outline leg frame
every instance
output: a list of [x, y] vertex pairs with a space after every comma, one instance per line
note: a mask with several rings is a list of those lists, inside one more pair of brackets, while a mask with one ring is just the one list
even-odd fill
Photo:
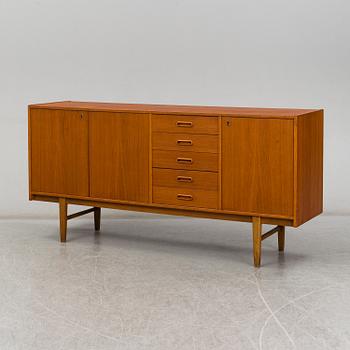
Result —
[[67, 221], [67, 202], [65, 198], [59, 198], [59, 206], [60, 226], [60, 241], [62, 242], [66, 242]]
[[97, 207], [92, 208], [94, 209], [94, 220], [95, 230], [98, 231], [100, 230], [101, 216], [101, 208]]
[[261, 244], [263, 240], [271, 236], [275, 233], [278, 233], [278, 248], [280, 252], [284, 251], [285, 243], [285, 226], [277, 226], [273, 228], [266, 233], [262, 234], [262, 226], [261, 217], [253, 217], [252, 221], [253, 229], [253, 247], [254, 267], [260, 267], [261, 261]]
[[60, 241], [62, 242], [66, 242], [67, 228], [67, 221], [74, 218], [93, 212], [94, 214], [94, 222], [95, 230], [98, 231], [100, 230], [101, 216], [101, 209], [100, 207], [96, 207], [90, 208], [73, 214], [67, 215], [68, 209], [68, 203], [66, 199], [67, 198], [59, 198], [59, 206], [60, 228]]

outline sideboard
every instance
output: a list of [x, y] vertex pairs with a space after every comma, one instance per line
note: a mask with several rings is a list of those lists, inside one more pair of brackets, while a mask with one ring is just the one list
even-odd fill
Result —
[[[29, 105], [29, 199], [59, 203], [61, 243], [66, 241], [67, 220], [93, 212], [96, 231], [100, 229], [101, 208], [109, 208], [247, 222], [252, 222], [254, 266], [260, 266], [262, 241], [276, 233], [279, 251], [283, 251], [285, 243], [285, 226], [297, 227], [321, 213], [323, 205], [323, 110], [315, 109], [256, 108], [234, 107], [210, 107], [82, 102], [64, 101]], [[68, 215], [68, 204], [91, 206], [91, 208]], [[263, 224], [273, 225], [273, 228], [263, 233]]]

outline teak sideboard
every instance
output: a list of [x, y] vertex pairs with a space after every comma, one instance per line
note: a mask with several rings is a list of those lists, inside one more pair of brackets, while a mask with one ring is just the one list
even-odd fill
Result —
[[[67, 220], [90, 212], [94, 213], [95, 229], [99, 231], [101, 207], [110, 208], [248, 222], [252, 222], [254, 266], [260, 266], [262, 240], [277, 232], [279, 252], [284, 250], [285, 226], [297, 227], [322, 212], [323, 202], [323, 110], [258, 108], [209, 107], [102, 103], [66, 101], [29, 105], [29, 199], [59, 203], [60, 219], [60, 238], [62, 242], [66, 241]], [[68, 215], [68, 204], [93, 206], [86, 210]], [[261, 232], [263, 223], [276, 226], [265, 233]]]

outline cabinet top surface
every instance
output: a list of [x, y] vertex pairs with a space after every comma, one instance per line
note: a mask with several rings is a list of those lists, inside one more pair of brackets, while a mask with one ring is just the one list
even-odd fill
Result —
[[284, 108], [262, 108], [240, 107], [205, 106], [175, 105], [147, 104], [108, 103], [97, 102], [60, 101], [56, 102], [29, 105], [30, 108], [59, 109], [67, 109], [84, 110], [99, 111], [122, 112], [152, 113], [161, 114], [173, 114], [210, 115], [217, 116], [219, 115], [228, 116], [232, 115], [237, 116], [248, 116], [271, 117], [294, 117], [312, 112], [318, 111], [320, 109], [306, 109]]

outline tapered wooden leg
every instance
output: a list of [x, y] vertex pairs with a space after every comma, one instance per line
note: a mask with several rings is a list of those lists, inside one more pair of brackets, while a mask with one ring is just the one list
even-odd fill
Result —
[[261, 218], [259, 217], [253, 217], [253, 245], [254, 265], [256, 267], [260, 267], [261, 259], [261, 241], [262, 229]]
[[283, 226], [279, 226], [278, 229], [278, 245], [279, 251], [284, 251], [285, 245], [285, 227]]
[[65, 198], [60, 198], [59, 201], [59, 206], [60, 226], [60, 241], [62, 242], [66, 242], [67, 222], [67, 202]]
[[101, 208], [97, 207], [94, 207], [94, 220], [95, 230], [98, 231], [100, 230], [101, 214]]

